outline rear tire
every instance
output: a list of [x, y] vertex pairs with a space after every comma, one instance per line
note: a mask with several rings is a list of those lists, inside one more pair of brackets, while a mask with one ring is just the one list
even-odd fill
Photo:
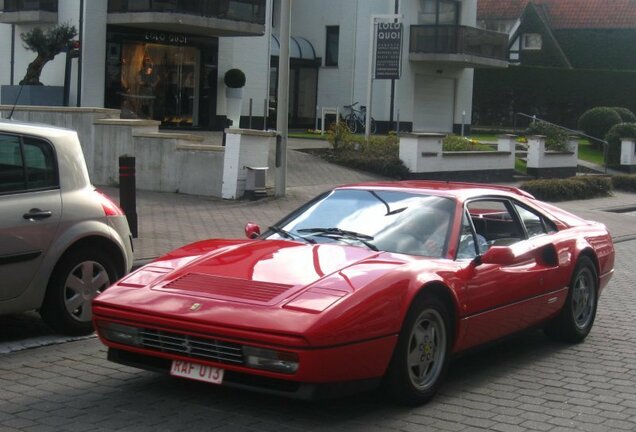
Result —
[[351, 114], [348, 114], [345, 118], [345, 123], [347, 127], [350, 132], [355, 134], [357, 131], [357, 122], [358, 124], [356, 117]]
[[545, 332], [548, 336], [556, 340], [573, 343], [582, 342], [590, 332], [594, 322], [598, 303], [598, 289], [596, 268], [590, 258], [583, 256], [578, 261], [574, 271], [566, 301], [559, 315], [546, 327]]
[[415, 300], [411, 306], [404, 322], [385, 380], [385, 387], [392, 398], [400, 403], [408, 405], [419, 405], [425, 403], [434, 396], [442, 382], [447, 370], [451, 344], [450, 315], [446, 305], [439, 299], [435, 297], [420, 297]]
[[56, 267], [49, 281], [44, 301], [40, 311], [41, 316], [48, 325], [58, 332], [73, 335], [79, 335], [90, 334], [93, 330], [91, 301], [100, 293], [107, 288], [117, 280], [116, 268], [111, 258], [102, 250], [85, 247], [72, 251], [63, 257]]

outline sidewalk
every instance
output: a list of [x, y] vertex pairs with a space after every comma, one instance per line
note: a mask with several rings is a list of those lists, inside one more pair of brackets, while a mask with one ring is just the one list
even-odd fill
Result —
[[[287, 195], [283, 198], [271, 197], [256, 201], [233, 201], [171, 193], [137, 191], [137, 209], [139, 224], [139, 237], [134, 240], [136, 260], [146, 260], [160, 255], [185, 244], [202, 239], [220, 237], [244, 237], [244, 225], [248, 222], [255, 222], [265, 229], [308, 200], [322, 192], [340, 184], [379, 180], [383, 179], [378, 176], [330, 164], [319, 158], [302, 152], [289, 150], [288, 157]], [[606, 224], [616, 241], [636, 238], [636, 214], [611, 212], [607, 210], [631, 208], [636, 210], [636, 194], [616, 192], [612, 197], [556, 203], [556, 205], [587, 219], [599, 221]], [[307, 148], [315, 144], [312, 139], [305, 142], [293, 141], [293, 148]], [[100, 187], [106, 193], [118, 200], [118, 188]], [[274, 176], [275, 172], [270, 172], [268, 176]]]

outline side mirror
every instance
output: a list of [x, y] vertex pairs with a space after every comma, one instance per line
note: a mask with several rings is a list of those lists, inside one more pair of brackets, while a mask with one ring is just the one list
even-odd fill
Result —
[[513, 265], [515, 261], [515, 255], [510, 247], [502, 246], [491, 246], [480, 258], [480, 263], [487, 264], [495, 264], [503, 266]]
[[245, 234], [248, 239], [254, 239], [261, 235], [260, 225], [253, 223], [247, 223], [244, 228]]

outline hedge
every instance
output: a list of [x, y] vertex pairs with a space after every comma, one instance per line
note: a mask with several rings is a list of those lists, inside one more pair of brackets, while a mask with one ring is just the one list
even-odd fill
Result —
[[544, 201], [561, 201], [593, 198], [597, 197], [610, 196], [612, 191], [612, 182], [611, 178], [602, 176], [578, 176], [565, 179], [545, 179], [528, 181], [521, 184], [520, 188], [528, 192], [538, 199]]
[[630, 110], [626, 108], [622, 107], [611, 107], [612, 109], [618, 113], [624, 123], [635, 123], [636, 121], [636, 115]]
[[612, 127], [622, 122], [622, 118], [618, 112], [612, 108], [606, 107], [595, 107], [584, 112], [578, 120], [578, 127], [588, 135], [598, 139], [603, 140], [605, 136]]
[[624, 191], [629, 192], [636, 192], [636, 175], [618, 175], [612, 177], [612, 184], [615, 189]]

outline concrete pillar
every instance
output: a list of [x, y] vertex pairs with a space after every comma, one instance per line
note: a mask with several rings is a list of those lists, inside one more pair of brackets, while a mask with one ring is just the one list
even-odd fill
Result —
[[527, 138], [528, 142], [527, 168], [531, 168], [538, 169], [544, 165], [543, 161], [545, 153], [545, 136], [539, 135], [534, 136], [530, 136]]
[[435, 165], [435, 161], [442, 156], [442, 141], [446, 134], [432, 133], [409, 133], [400, 135], [399, 150], [399, 156], [407, 168], [413, 173], [418, 173], [430, 171], [435, 171], [430, 167]]
[[574, 153], [574, 157], [578, 160], [578, 152], [579, 140], [578, 136], [569, 136], [566, 145], [566, 150], [571, 152]]
[[497, 137], [497, 150], [500, 151], [510, 152], [514, 154], [516, 147], [516, 140], [517, 136], [512, 134], [504, 134]]
[[243, 196], [245, 189], [245, 182], [247, 174], [247, 167], [267, 167], [270, 146], [274, 144], [276, 133], [258, 130], [238, 129], [225, 129], [226, 137], [226, 142], [224, 159], [222, 192], [222, 198], [229, 199], [237, 199]]
[[636, 145], [636, 140], [633, 138], [621, 138], [621, 155], [620, 164], [627, 167], [636, 167], [636, 151], [635, 153]]

